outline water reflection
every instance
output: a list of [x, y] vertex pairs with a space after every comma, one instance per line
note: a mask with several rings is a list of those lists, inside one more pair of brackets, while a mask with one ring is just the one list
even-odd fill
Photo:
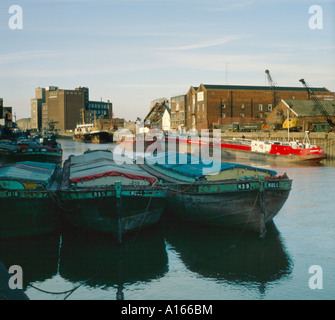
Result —
[[[222, 281], [235, 288], [256, 288], [261, 294], [272, 293], [268, 288], [274, 283], [280, 283], [278, 290], [282, 297], [292, 298], [292, 284], [298, 289], [302, 289], [300, 272], [308, 272], [300, 266], [309, 264], [311, 254], [321, 260], [323, 255], [329, 259], [329, 252], [332, 252], [331, 229], [333, 218], [333, 203], [329, 197], [333, 189], [335, 161], [328, 160], [315, 167], [298, 165], [278, 165], [248, 161], [245, 164], [270, 168], [282, 173], [286, 171], [294, 180], [293, 189], [288, 201], [276, 220], [294, 259], [298, 262], [294, 268], [292, 260], [285, 247], [281, 235], [274, 224], [270, 225], [265, 239], [261, 242], [255, 234], [224, 230], [206, 226], [196, 226], [178, 221], [163, 221], [163, 234], [156, 228], [142, 233], [122, 248], [117, 247], [114, 241], [106, 237], [81, 233], [64, 233], [61, 238], [58, 234], [29, 239], [13, 239], [0, 242], [0, 259], [6, 266], [21, 265], [24, 273], [24, 289], [29, 282], [37, 287], [56, 292], [83, 285], [89, 288], [90, 297], [94, 299], [99, 293], [99, 289], [112, 288], [117, 299], [128, 298], [123, 296], [124, 289], [137, 290], [136, 286], [128, 287], [139, 282], [146, 282], [150, 288], [153, 279], [163, 279], [169, 270], [167, 250], [178, 252], [175, 258], [181, 261], [190, 272], [185, 274], [185, 282], [178, 276], [179, 291], [189, 289], [189, 281], [194, 273], [203, 279], [196, 291], [203, 290], [204, 281], [217, 284], [220, 293]], [[71, 154], [81, 154], [88, 149], [102, 149], [113, 148], [113, 145], [100, 145], [76, 143], [71, 140], [63, 140], [64, 160]], [[159, 281], [160, 289], [167, 291], [173, 299], [177, 287], [167, 285], [168, 277]], [[49, 298], [49, 295], [38, 295], [34, 289], [29, 289], [28, 294], [29, 298]], [[301, 248], [306, 246], [306, 240], [311, 251], [309, 255], [301, 255]], [[79, 298], [88, 297], [77, 291], [72, 297]], [[145, 300], [148, 296], [142, 291], [137, 297]], [[304, 298], [305, 290], [293, 298]], [[175, 261], [171, 261], [171, 270], [176, 265]], [[287, 277], [293, 280], [285, 284]], [[48, 281], [58, 275], [55, 281]]]
[[37, 237], [5, 240], [1, 240], [0, 245], [0, 260], [5, 266], [20, 265], [23, 271], [24, 281], [24, 289], [26, 289], [28, 284], [34, 282], [41, 282], [51, 278], [57, 273], [57, 267], [59, 247], [59, 235], [55, 234], [50, 234]]
[[106, 288], [113, 287], [117, 288], [116, 299], [123, 299], [123, 290], [126, 286], [136, 282], [147, 282], [164, 276], [168, 269], [168, 259], [163, 236], [159, 230], [153, 229], [149, 232], [137, 235], [134, 239], [129, 238], [127, 243], [120, 247], [108, 236], [82, 232], [63, 234], [63, 239], [60, 257], [60, 265], [59, 272], [62, 277], [74, 283], [84, 282], [85, 285], [93, 288], [100, 287]]
[[276, 226], [272, 222], [268, 227], [268, 231], [265, 240], [259, 240], [257, 236], [253, 233], [225, 230], [218, 228], [188, 224], [181, 222], [177, 225], [171, 221], [166, 221], [165, 225], [166, 239], [174, 248], [179, 254], [181, 259], [185, 265], [190, 271], [195, 272], [203, 277], [226, 281], [230, 283], [241, 285], [247, 285], [254, 284], [258, 286], [260, 292], [264, 293], [268, 284], [278, 280], [291, 274], [293, 267], [292, 261], [286, 252]]

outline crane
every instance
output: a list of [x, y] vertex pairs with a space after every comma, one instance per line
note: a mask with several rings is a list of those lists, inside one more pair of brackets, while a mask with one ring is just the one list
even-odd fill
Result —
[[270, 74], [270, 72], [267, 68], [267, 70], [265, 70], [266, 75], [267, 75], [268, 82], [270, 87], [273, 91], [273, 99], [274, 109], [277, 106], [278, 102], [278, 97], [276, 93], [276, 89], [277, 83], [273, 81], [273, 80]]
[[333, 131], [335, 129], [335, 125], [328, 113], [325, 109], [322, 104], [316, 96], [315, 92], [308, 86], [304, 79], [300, 79], [299, 81], [304, 85], [309, 95], [309, 97], [314, 103], [321, 115], [324, 116]]
[[273, 90], [274, 90], [277, 85], [276, 82], [274, 82], [270, 74], [270, 71], [269, 70], [265, 70], [265, 72], [267, 75], [267, 77], [269, 84]]
[[[278, 102], [279, 98], [276, 93], [276, 88], [277, 84], [272, 78], [268, 69], [266, 69], [265, 72], [266, 73], [268, 82], [270, 87], [273, 91], [273, 99], [274, 109], [278, 104]], [[287, 118], [282, 124], [282, 128], [285, 129], [287, 128], [288, 130], [293, 127], [297, 129], [299, 129], [300, 121], [297, 119], [291, 119]], [[281, 122], [283, 121], [282, 116], [278, 118], [278, 119], [274, 124], [274, 128], [276, 129], [279, 124], [279, 122]]]

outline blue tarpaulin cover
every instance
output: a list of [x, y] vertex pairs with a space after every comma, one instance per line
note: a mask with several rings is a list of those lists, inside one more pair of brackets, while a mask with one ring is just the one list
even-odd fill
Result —
[[27, 161], [25, 162], [20, 162], [13, 164], [11, 164], [0, 166], [0, 180], [8, 179], [9, 180], [21, 180], [26, 182], [35, 183], [48, 183], [51, 179], [54, 173], [56, 168], [56, 164], [50, 163], [45, 163], [31, 162]]
[[252, 170], [262, 171], [268, 173], [272, 175], [276, 175], [278, 173], [272, 170], [271, 170], [244, 165], [235, 163], [221, 162], [211, 160], [188, 154], [184, 154], [172, 152], [168, 152], [164, 153], [158, 153], [157, 155], [153, 156], [146, 157], [146, 161], [150, 164], [153, 164], [163, 169], [171, 171], [176, 173], [194, 178], [201, 178], [207, 175], [217, 174], [219, 172], [237, 168], [242, 168]]

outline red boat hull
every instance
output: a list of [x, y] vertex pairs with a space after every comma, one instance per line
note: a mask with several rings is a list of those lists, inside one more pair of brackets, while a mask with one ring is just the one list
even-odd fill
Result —
[[[242, 141], [238, 142], [227, 142], [215, 143], [208, 141], [201, 141], [188, 139], [166, 138], [167, 143], [176, 143], [180, 152], [184, 151], [189, 153], [191, 148], [187, 148], [187, 145], [192, 146], [192, 150], [197, 147], [199, 148], [208, 146], [210, 148], [217, 147], [221, 148], [222, 159], [224, 159], [228, 156], [232, 156], [237, 159], [254, 160], [261, 160], [274, 162], [293, 163], [310, 163], [315, 164], [327, 158], [327, 156], [323, 149], [319, 147], [305, 148], [293, 148], [288, 145], [282, 145], [272, 144], [271, 149], [267, 152], [258, 151], [260, 152], [252, 151], [252, 146]], [[186, 146], [186, 150], [183, 150], [182, 145]]]

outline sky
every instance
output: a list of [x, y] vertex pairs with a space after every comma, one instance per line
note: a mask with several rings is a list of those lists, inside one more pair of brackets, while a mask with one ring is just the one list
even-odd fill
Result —
[[[138, 117], [143, 118], [148, 113], [151, 101], [164, 97], [168, 99], [175, 95], [186, 94], [190, 87], [202, 84], [255, 85], [268, 85], [265, 69], [269, 69], [272, 78], [278, 86], [301, 86], [299, 79], [304, 78], [308, 84], [314, 87], [325, 87], [335, 92], [335, 0], [308, 1], [304, 0], [82, 0], [0, 0], [0, 98], [4, 99], [4, 106], [12, 106], [17, 118], [30, 117], [30, 101], [34, 96], [36, 87], [56, 86], [62, 89], [73, 89], [80, 86], [90, 87], [90, 100], [110, 100], [113, 104], [114, 116], [134, 121]], [[14, 5], [21, 6], [23, 20], [17, 19], [17, 11], [9, 13], [9, 8]], [[22, 20], [22, 29], [13, 29], [13, 22], [17, 27]], [[318, 5], [319, 11], [312, 10], [314, 5]]]

